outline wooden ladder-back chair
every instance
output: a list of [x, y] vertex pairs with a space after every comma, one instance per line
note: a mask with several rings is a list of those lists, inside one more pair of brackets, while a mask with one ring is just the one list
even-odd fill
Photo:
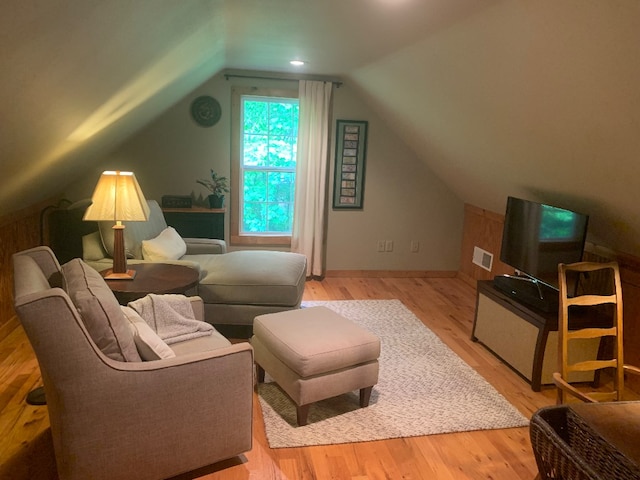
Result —
[[[619, 268], [616, 262], [601, 263], [589, 262], [579, 262], [571, 264], [562, 264], [558, 265], [559, 275], [559, 324], [558, 328], [559, 364], [559, 372], [553, 373], [553, 380], [558, 389], [558, 403], [565, 403], [567, 393], [585, 402], [612, 401], [622, 400], [624, 392], [624, 372], [640, 374], [640, 368], [624, 365], [623, 346], [623, 312], [622, 293]], [[613, 339], [612, 355], [606, 354], [608, 358], [590, 360], [569, 364], [569, 352], [571, 341], [579, 339], [602, 339], [606, 337]], [[572, 371], [591, 371], [595, 373], [607, 368], [612, 368], [614, 372], [612, 389], [584, 392], [570, 384], [567, 379]], [[607, 314], [612, 316], [612, 322], [605, 328], [592, 327], [570, 330], [570, 307], [591, 307], [595, 309], [606, 310]], [[601, 291], [594, 293], [583, 288], [585, 276], [589, 278], [597, 277], [599, 286], [605, 286], [606, 293]], [[574, 280], [578, 286], [576, 295], [571, 295], [569, 291]]]

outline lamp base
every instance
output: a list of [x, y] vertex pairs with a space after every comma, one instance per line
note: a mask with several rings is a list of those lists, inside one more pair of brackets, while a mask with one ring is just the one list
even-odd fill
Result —
[[104, 280], [133, 280], [136, 274], [136, 270], [130, 269], [123, 273], [117, 273], [112, 271], [114, 270], [110, 269], [103, 274]]

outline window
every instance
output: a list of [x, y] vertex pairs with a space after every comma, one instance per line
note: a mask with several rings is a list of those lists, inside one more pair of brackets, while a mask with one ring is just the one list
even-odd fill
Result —
[[240, 178], [242, 195], [240, 203], [240, 234], [291, 234], [293, 211], [295, 179], [298, 109], [298, 99], [253, 96], [243, 95], [241, 101], [241, 110], [243, 121], [241, 125], [241, 139]]
[[298, 105], [297, 92], [234, 89], [232, 95], [232, 189], [231, 244], [289, 244], [294, 212], [296, 157], [298, 122]]

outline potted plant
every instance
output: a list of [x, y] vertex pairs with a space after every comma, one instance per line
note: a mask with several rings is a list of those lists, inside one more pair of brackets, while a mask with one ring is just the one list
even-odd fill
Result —
[[198, 179], [197, 183], [204, 186], [211, 192], [208, 197], [210, 208], [222, 208], [224, 201], [224, 194], [229, 192], [228, 180], [227, 177], [219, 176], [212, 168], [210, 171], [210, 179]]

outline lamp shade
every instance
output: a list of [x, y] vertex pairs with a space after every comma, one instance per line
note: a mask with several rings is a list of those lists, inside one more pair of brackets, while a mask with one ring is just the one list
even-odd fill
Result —
[[101, 176], [92, 195], [92, 204], [87, 208], [83, 220], [100, 221], [146, 221], [149, 216], [149, 207], [135, 176], [132, 172], [112, 171], [105, 171]]

